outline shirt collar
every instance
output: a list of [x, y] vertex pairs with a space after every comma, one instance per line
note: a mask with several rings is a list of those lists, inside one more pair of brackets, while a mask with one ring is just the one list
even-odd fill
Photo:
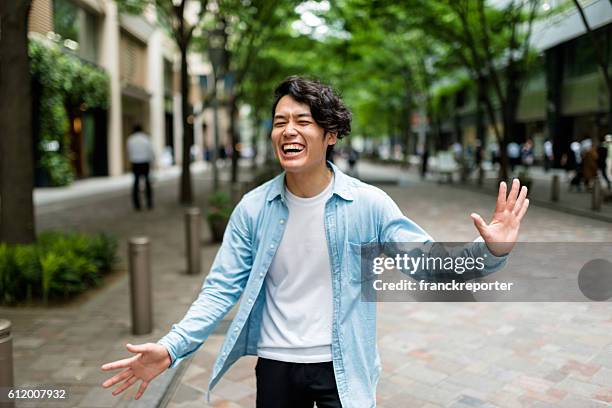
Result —
[[[349, 187], [349, 179], [339, 168], [329, 161], [327, 161], [328, 168], [329, 166], [334, 174], [332, 190], [332, 195], [335, 194], [347, 201], [353, 201], [353, 196]], [[279, 197], [284, 202], [286, 201], [284, 184], [285, 178], [285, 172], [283, 171], [280, 175], [276, 176], [272, 183], [271, 188], [267, 196], [267, 201], [270, 202]]]

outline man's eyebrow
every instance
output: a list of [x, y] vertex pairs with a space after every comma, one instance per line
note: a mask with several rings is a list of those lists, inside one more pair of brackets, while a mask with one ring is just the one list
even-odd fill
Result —
[[[296, 115], [298, 118], [311, 117], [313, 116], [311, 114], [307, 112], [302, 112], [304, 113], [299, 113]], [[286, 115], [281, 113], [278, 113], [274, 115], [274, 120], [279, 119], [285, 119], [286, 117]]]

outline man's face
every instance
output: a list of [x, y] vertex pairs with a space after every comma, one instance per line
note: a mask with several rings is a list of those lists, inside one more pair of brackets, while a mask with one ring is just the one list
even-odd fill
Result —
[[306, 104], [294, 100], [291, 96], [285, 95], [279, 101], [275, 110], [271, 137], [276, 156], [285, 171], [297, 173], [311, 170], [319, 166], [324, 166], [327, 147], [336, 143], [336, 135], [331, 133], [325, 134], [324, 129], [315, 122], [311, 114], [310, 107]]

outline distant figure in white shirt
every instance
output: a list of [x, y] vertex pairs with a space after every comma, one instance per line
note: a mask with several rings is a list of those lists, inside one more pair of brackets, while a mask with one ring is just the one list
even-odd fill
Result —
[[133, 203], [135, 210], [139, 211], [141, 208], [139, 190], [141, 176], [145, 179], [147, 205], [148, 209], [153, 209], [153, 202], [152, 191], [149, 177], [150, 167], [154, 163], [155, 157], [153, 147], [147, 134], [144, 133], [141, 125], [134, 125], [133, 132], [129, 137], [127, 141], [128, 155], [134, 176], [134, 181], [132, 193]]

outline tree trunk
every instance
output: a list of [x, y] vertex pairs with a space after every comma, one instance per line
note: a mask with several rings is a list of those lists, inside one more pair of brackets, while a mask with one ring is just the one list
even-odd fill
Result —
[[183, 132], [183, 143], [182, 168], [180, 190], [180, 204], [190, 204], [193, 202], [192, 185], [192, 180], [190, 171], [191, 155], [191, 148], [193, 144], [193, 133], [190, 128], [188, 121], [189, 113], [189, 90], [188, 73], [187, 50], [187, 44], [180, 44], [181, 60], [181, 100]]
[[29, 243], [35, 241], [35, 231], [33, 201], [33, 154], [31, 120], [31, 83], [28, 52], [28, 18], [31, 0], [0, 1], [0, 4], [0, 125], [1, 133], [0, 140], [0, 240], [10, 244]]
[[237, 147], [240, 142], [240, 136], [238, 126], [238, 107], [235, 96], [230, 99], [230, 133], [232, 146], [231, 169], [231, 183], [233, 184], [237, 183], [238, 179], [238, 164], [239, 160], [240, 152]]

